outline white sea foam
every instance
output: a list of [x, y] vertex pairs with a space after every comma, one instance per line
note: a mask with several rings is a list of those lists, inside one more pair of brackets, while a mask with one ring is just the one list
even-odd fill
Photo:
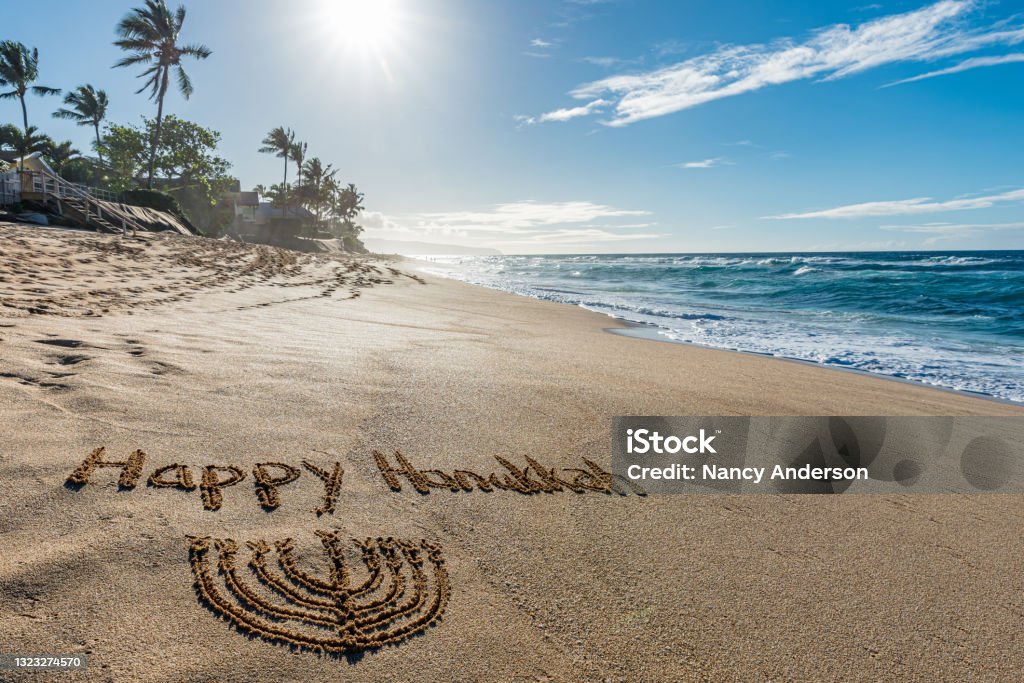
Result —
[[[979, 308], [978, 293], [990, 287], [1020, 282], [1020, 271], [1008, 270], [1005, 277], [993, 279], [989, 271], [1007, 260], [959, 254], [929, 255], [755, 255], [665, 255], [534, 257], [449, 257], [432, 259], [437, 265], [424, 271], [541, 299], [577, 305], [614, 317], [657, 326], [670, 340], [808, 361], [906, 379], [927, 384], [1024, 402], [1024, 329], [1017, 303], [1024, 304], [1024, 284], [987, 295], [990, 307], [1006, 299], [999, 309]], [[972, 274], [974, 267], [981, 271], [959, 297], [944, 272]], [[806, 277], [824, 272], [831, 277]]]

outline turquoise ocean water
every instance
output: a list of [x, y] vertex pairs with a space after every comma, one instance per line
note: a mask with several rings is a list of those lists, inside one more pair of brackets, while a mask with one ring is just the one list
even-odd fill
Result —
[[1024, 251], [987, 251], [983, 252], [922, 252], [500, 256], [426, 257], [438, 266], [427, 270], [465, 281], [547, 300], [573, 304], [625, 320], [651, 325], [667, 340], [790, 358], [872, 373], [1024, 403]]

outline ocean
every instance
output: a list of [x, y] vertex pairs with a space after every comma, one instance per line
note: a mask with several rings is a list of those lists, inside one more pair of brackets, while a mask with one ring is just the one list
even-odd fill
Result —
[[876, 374], [1024, 403], [1024, 251], [926, 252], [571, 255], [525, 256], [451, 256], [421, 257], [438, 265], [430, 272], [484, 286], [551, 301], [573, 304], [623, 320], [647, 325], [666, 340], [794, 359]]

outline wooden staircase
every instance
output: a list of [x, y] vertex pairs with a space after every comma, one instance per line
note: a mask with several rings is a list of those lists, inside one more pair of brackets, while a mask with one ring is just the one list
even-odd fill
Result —
[[104, 232], [119, 234], [125, 234], [125, 230], [116, 226], [108, 220], [97, 210], [90, 211], [89, 202], [77, 197], [67, 196], [61, 200], [62, 213], [67, 213], [67, 209], [71, 209], [75, 213], [82, 217], [87, 224]]
[[131, 229], [133, 236], [140, 230], [145, 232], [146, 228], [138, 223], [136, 219], [116, 204], [101, 201], [88, 190], [70, 182], [57, 175], [44, 170], [35, 172], [32, 184], [33, 190], [41, 195], [44, 204], [51, 201], [56, 202], [61, 214], [74, 213], [85, 224], [103, 232], [125, 235]]

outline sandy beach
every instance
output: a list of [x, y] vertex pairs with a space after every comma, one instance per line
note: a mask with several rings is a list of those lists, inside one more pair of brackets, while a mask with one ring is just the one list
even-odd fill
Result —
[[[1024, 614], [1020, 498], [1013, 496], [622, 496], [594, 491], [523, 494], [510, 490], [417, 493], [404, 479], [401, 492], [391, 490], [372, 455], [400, 452], [421, 469], [499, 472], [496, 455], [520, 464], [527, 455], [552, 468], [580, 468], [584, 458], [607, 465], [612, 415], [1024, 415], [1024, 408], [899, 382], [780, 360], [609, 334], [616, 321], [594, 313], [422, 275], [414, 263], [381, 258], [310, 255], [198, 238], [151, 236], [135, 239], [1, 225], [0, 247], [0, 652], [87, 654], [88, 669], [60, 680], [229, 681], [741, 681], [1014, 680], [1024, 668], [1019, 625]], [[246, 540], [293, 538], [309, 571], [323, 570], [317, 530], [336, 530], [341, 537], [423, 539], [441, 547], [451, 593], [441, 619], [414, 638], [349, 657], [299, 650], [239, 632], [199, 602], [190, 565], [189, 537], [233, 538], [247, 554]], [[223, 490], [220, 510], [205, 510], [202, 492], [146, 485], [155, 469], [172, 464], [188, 464], [197, 483], [203, 468], [235, 466], [249, 476]], [[115, 461], [140, 448], [145, 454], [138, 486], [119, 491], [117, 469], [96, 469], [83, 487], [65, 485], [70, 474], [99, 446]], [[279, 507], [268, 511], [257, 496], [252, 468], [267, 462], [290, 464], [303, 475], [279, 489]], [[326, 486], [302, 461], [326, 471], [339, 462], [345, 474], [332, 513], [317, 514]]]

